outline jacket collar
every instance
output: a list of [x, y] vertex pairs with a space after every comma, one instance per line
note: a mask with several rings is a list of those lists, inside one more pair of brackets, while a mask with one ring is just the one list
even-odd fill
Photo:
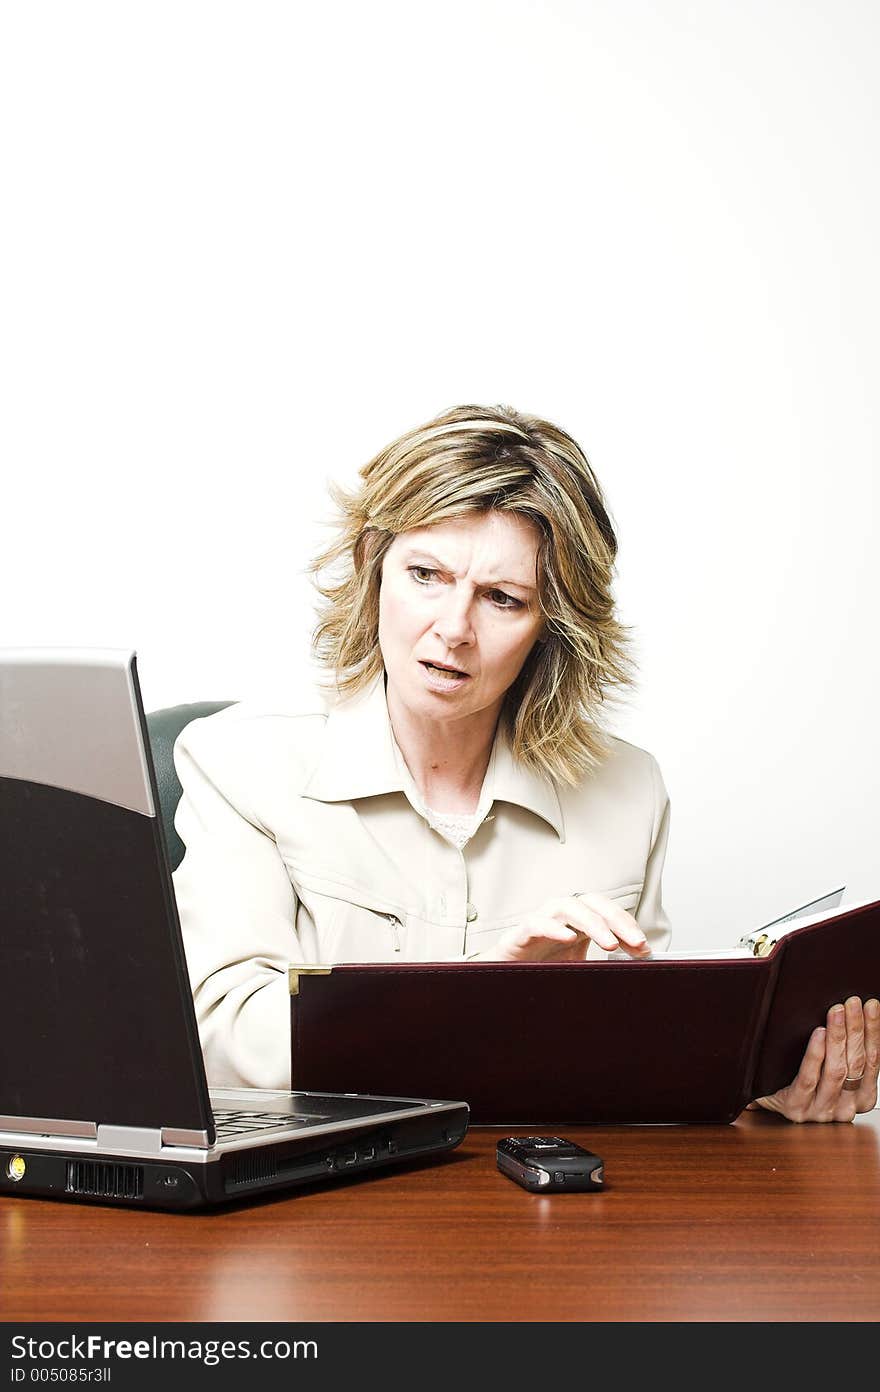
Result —
[[[394, 741], [386, 704], [384, 678], [382, 674], [362, 692], [329, 708], [319, 757], [302, 791], [303, 797], [335, 803], [401, 791], [413, 801], [414, 786]], [[519, 805], [542, 818], [565, 840], [564, 820], [555, 783], [549, 778], [533, 772], [514, 759], [508, 741], [498, 729], [479, 801], [484, 816], [495, 800]]]

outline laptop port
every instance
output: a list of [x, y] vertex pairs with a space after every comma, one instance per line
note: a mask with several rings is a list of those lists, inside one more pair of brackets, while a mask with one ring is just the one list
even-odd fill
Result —
[[375, 1159], [376, 1152], [374, 1146], [369, 1146], [362, 1150], [361, 1157], [364, 1160], [371, 1160]]
[[357, 1162], [358, 1156], [357, 1151], [343, 1153], [340, 1158], [342, 1166], [349, 1166], [353, 1165]]

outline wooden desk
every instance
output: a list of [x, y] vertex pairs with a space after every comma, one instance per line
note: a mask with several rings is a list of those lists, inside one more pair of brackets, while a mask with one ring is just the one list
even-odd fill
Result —
[[0, 1201], [0, 1302], [3, 1320], [111, 1321], [876, 1321], [880, 1316], [880, 1110], [847, 1125], [798, 1126], [749, 1112], [731, 1127], [565, 1128], [565, 1133], [604, 1156], [608, 1187], [602, 1194], [533, 1196], [499, 1175], [493, 1159], [497, 1130], [471, 1130], [461, 1148], [437, 1164], [398, 1170], [198, 1215], [178, 1215], [68, 1203], [7, 1199]]

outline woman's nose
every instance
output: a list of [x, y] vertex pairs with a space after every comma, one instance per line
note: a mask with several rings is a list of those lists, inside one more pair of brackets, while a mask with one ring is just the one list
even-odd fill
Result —
[[473, 642], [474, 637], [471, 613], [471, 602], [467, 596], [453, 594], [446, 599], [436, 617], [434, 627], [437, 633], [449, 647]]

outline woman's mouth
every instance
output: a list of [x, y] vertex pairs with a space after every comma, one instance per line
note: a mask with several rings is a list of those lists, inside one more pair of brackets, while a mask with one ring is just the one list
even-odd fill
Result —
[[444, 688], [450, 688], [460, 685], [469, 679], [469, 674], [458, 669], [442, 666], [423, 660], [421, 664], [429, 676], [433, 685]]

